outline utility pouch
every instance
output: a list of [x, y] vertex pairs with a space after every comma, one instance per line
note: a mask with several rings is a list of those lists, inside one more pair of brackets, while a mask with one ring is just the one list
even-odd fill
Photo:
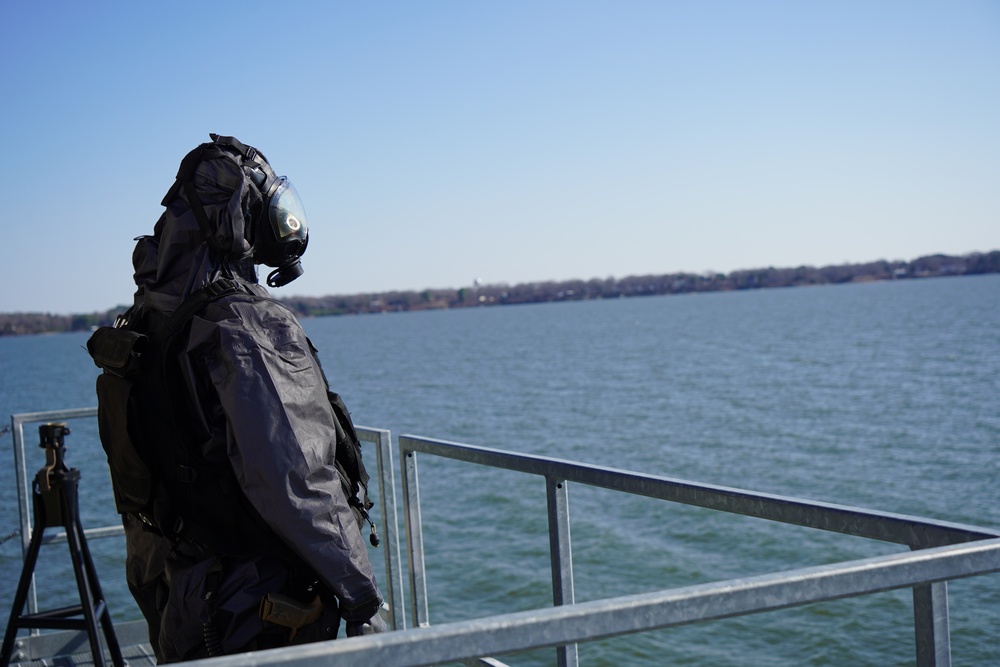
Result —
[[145, 335], [121, 328], [101, 327], [88, 339], [87, 348], [96, 365], [104, 371], [97, 379], [96, 388], [98, 399], [98, 421], [100, 438], [107, 455], [111, 474], [117, 511], [121, 513], [137, 512], [146, 506], [152, 495], [152, 478], [148, 467], [138, 452], [129, 427], [129, 409], [135, 380], [139, 374], [139, 358], [150, 342]]
[[310, 603], [302, 603], [286, 595], [278, 593], [268, 593], [263, 597], [260, 607], [260, 616], [262, 620], [291, 629], [289, 640], [294, 639], [296, 632], [300, 629], [319, 619], [323, 612], [324, 606], [318, 593]]
[[93, 334], [87, 343], [87, 348], [94, 361], [95, 365], [108, 373], [121, 377], [134, 378], [139, 369], [139, 358], [148, 346], [149, 341], [147, 336], [124, 328], [100, 327]]

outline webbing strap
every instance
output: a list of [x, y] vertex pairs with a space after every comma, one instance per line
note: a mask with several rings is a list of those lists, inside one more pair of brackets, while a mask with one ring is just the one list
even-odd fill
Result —
[[[259, 153], [257, 149], [251, 146], [247, 146], [234, 137], [230, 136], [224, 136], [210, 133], [210, 138], [217, 144], [225, 146], [230, 146], [235, 149], [245, 157], [253, 161]], [[260, 158], [263, 158], [262, 153]]]
[[257, 183], [258, 187], [263, 186], [266, 192], [267, 186], [277, 180], [277, 176], [270, 165], [265, 155], [255, 147], [244, 144], [234, 137], [228, 136], [222, 136], [215, 134], [209, 134], [217, 146], [232, 148], [238, 152], [246, 159], [256, 164], [265, 173], [266, 178], [264, 183]]
[[210, 224], [206, 213], [197, 194], [192, 180], [185, 180], [183, 184], [186, 198], [190, 208], [196, 219], [202, 232], [203, 237], [212, 249], [221, 254], [224, 254], [224, 250], [218, 240], [212, 233]]
[[244, 290], [241, 284], [229, 278], [220, 278], [203, 287], [186, 298], [170, 317], [164, 327], [164, 337], [170, 337], [206, 304], [227, 295], [236, 293]]
[[[225, 296], [247, 290], [240, 282], [227, 278], [219, 278], [189, 295], [152, 335], [159, 352], [159, 380], [166, 386], [172, 356], [171, 350], [175, 337], [192, 318], [207, 304]], [[174, 464], [170, 472], [175, 480], [182, 485], [194, 483], [199, 476], [197, 467], [192, 465], [190, 454], [185, 446], [178, 446], [175, 450]], [[198, 541], [198, 527], [191, 522], [183, 522], [181, 528], [171, 528], [178, 533], [183, 532], [187, 539]], [[170, 416], [170, 423], [178, 424], [183, 422], [176, 417], [176, 395], [163, 392], [172, 397], [166, 403], [165, 409]]]

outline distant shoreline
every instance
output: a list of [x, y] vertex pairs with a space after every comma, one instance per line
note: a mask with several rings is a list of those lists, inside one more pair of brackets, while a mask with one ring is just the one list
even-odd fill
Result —
[[[909, 261], [877, 261], [859, 264], [832, 265], [823, 267], [767, 268], [740, 270], [729, 273], [680, 273], [599, 279], [534, 282], [511, 286], [504, 284], [479, 285], [454, 289], [432, 289], [315, 297], [289, 297], [280, 299], [300, 317], [312, 317], [389, 312], [404, 312], [503, 305], [677, 294], [916, 279], [936, 277], [1000, 273], [1000, 249], [988, 252], [956, 256], [938, 254], [925, 256]], [[104, 312], [64, 315], [37, 313], [0, 313], [0, 336], [12, 336], [83, 331], [110, 324], [125, 308], [119, 306]]]

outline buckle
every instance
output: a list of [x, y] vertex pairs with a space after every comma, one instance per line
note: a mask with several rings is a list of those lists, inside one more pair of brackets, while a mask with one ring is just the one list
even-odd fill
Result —
[[193, 483], [198, 477], [197, 471], [194, 468], [180, 464], [178, 464], [178, 480], [182, 483]]

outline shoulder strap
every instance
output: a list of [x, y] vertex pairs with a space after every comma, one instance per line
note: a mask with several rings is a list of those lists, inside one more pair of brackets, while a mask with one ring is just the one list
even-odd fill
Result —
[[164, 327], [163, 333], [166, 338], [176, 333], [192, 317], [196, 314], [207, 304], [225, 296], [247, 290], [239, 283], [229, 278], [218, 278], [187, 297], [168, 319]]
[[[186, 393], [173, 391], [171, 382], [176, 373], [173, 349], [183, 341], [183, 333], [194, 317], [210, 303], [228, 295], [250, 292], [245, 285], [230, 278], [219, 278], [189, 295], [170, 316], [160, 316], [157, 324], [152, 325], [148, 333], [156, 355], [149, 368], [147, 379], [148, 397], [153, 397], [158, 410], [165, 414], [157, 423], [164, 431], [153, 438], [158, 443], [163, 443], [165, 437], [167, 446], [160, 447], [155, 474], [166, 490], [151, 509], [149, 523], [156, 526], [172, 539], [187, 539], [200, 546], [219, 544], [219, 540], [236, 542], [247, 535], [231, 535], [223, 531], [216, 533], [207, 531], [189, 515], [192, 499], [197, 492], [194, 483], [200, 484], [202, 490], [207, 483], [217, 484], [216, 491], [227, 481], [212, 475], [203, 465], [204, 459], [187, 447], [187, 433], [181, 425], [186, 423], [178, 411], [179, 405], [188, 399]], [[235, 526], [242, 519], [234, 514], [227, 527]]]
[[[157, 350], [158, 355], [156, 376], [164, 388], [170, 373], [168, 369], [171, 358], [171, 352], [175, 342], [175, 336], [180, 333], [188, 322], [209, 303], [225, 296], [243, 291], [244, 287], [235, 281], [227, 278], [220, 278], [188, 296], [174, 312], [163, 324], [147, 334], [151, 339]], [[179, 462], [182, 467], [188, 467], [185, 452], [180, 451]], [[167, 400], [166, 409], [172, 411], [176, 410], [172, 400]], [[172, 396], [171, 392], [165, 389], [161, 395]], [[178, 420], [173, 419], [173, 423], [182, 423]]]

